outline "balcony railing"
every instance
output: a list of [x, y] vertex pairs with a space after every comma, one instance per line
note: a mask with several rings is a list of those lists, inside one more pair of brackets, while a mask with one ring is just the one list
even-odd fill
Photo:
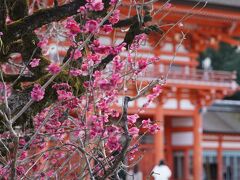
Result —
[[[236, 77], [236, 72], [219, 71], [209, 70], [202, 70], [194, 69], [189, 72], [175, 71], [176, 72], [173, 71], [169, 72], [167, 80], [168, 83], [181, 84], [185, 83], [188, 84], [218, 86], [229, 86], [232, 88], [237, 88]], [[143, 79], [150, 80], [166, 76], [166, 72], [154, 71], [150, 71], [144, 75]]]
[[221, 71], [217, 71], [209, 70], [210, 71], [202, 70], [196, 70], [188, 73], [174, 72], [170, 72], [168, 77], [170, 78], [168, 79], [177, 79], [192, 80], [201, 81], [216, 82], [225, 83], [229, 83], [235, 80], [236, 78], [236, 73], [234, 72]]

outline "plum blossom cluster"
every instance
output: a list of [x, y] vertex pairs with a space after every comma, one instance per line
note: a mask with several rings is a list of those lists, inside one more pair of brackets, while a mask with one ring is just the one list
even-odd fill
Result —
[[40, 59], [38, 58], [34, 58], [34, 60], [33, 58], [29, 64], [32, 68], [37, 67], [39, 65]]
[[[72, 154], [76, 157], [81, 158], [75, 151], [77, 145], [81, 142], [88, 142], [88, 144], [96, 144], [100, 143], [105, 150], [106, 156], [112, 156], [111, 154], [117, 152], [121, 152], [124, 140], [123, 136], [124, 132], [123, 126], [117, 123], [121, 117], [121, 112], [118, 112], [114, 107], [121, 95], [125, 76], [124, 75], [129, 69], [125, 70], [126, 65], [133, 66], [132, 76], [144, 71], [148, 64], [146, 59], [141, 59], [134, 64], [133, 62], [123, 58], [118, 54], [125, 50], [123, 45], [107, 46], [102, 45], [96, 38], [89, 46], [93, 51], [88, 54], [83, 56], [82, 52], [78, 50], [73, 62], [82, 57], [81, 67], [77, 68], [70, 67], [69, 75], [73, 77], [90, 76], [92, 77], [84, 81], [82, 85], [85, 89], [79, 97], [74, 94], [72, 86], [66, 82], [58, 83], [54, 83], [51, 88], [56, 97], [56, 102], [43, 110], [36, 115], [33, 120], [34, 130], [37, 134], [29, 145], [30, 149], [35, 149], [42, 150], [60, 146], [67, 146], [65, 151], [57, 150], [44, 153], [41, 158], [41, 163], [34, 164], [35, 158], [27, 162], [28, 154], [34, 152], [24, 151], [18, 157], [20, 163], [17, 168], [17, 173], [21, 176], [32, 166], [31, 172], [35, 178], [53, 177], [56, 172], [58, 167]], [[155, 123], [149, 120], [139, 121], [139, 115], [136, 114], [127, 116], [128, 124], [128, 131], [131, 138], [138, 138], [142, 128], [146, 131], [153, 134], [159, 130], [159, 126]], [[115, 55], [112, 62], [110, 72], [108, 68], [104, 71], [94, 70], [94, 68], [100, 63], [102, 58], [111, 53]], [[39, 84], [35, 84], [30, 95], [34, 101], [40, 101], [44, 98], [45, 92]], [[149, 103], [161, 93], [161, 86], [157, 85], [147, 97]], [[61, 71], [60, 65], [53, 63], [48, 66], [47, 70], [53, 75]], [[133, 159], [138, 148], [130, 149], [128, 155], [128, 159]], [[70, 171], [69, 166], [65, 166], [61, 172], [62, 174]], [[42, 171], [41, 166], [48, 166], [46, 173]], [[96, 160], [103, 161], [107, 161], [100, 155]], [[0, 172], [3, 174], [8, 174], [3, 167]], [[21, 147], [27, 144], [21, 139]], [[72, 161], [71, 166], [77, 166], [77, 163]], [[74, 172], [68, 175], [68, 177], [74, 177]], [[93, 145], [91, 149], [94, 151], [96, 147]]]
[[142, 108], [146, 108], [148, 105], [152, 103], [154, 99], [155, 99], [159, 96], [162, 91], [162, 86], [159, 84], [156, 85], [156, 86], [152, 88], [152, 93], [146, 96], [147, 100], [147, 102], [143, 104]]
[[31, 96], [32, 100], [37, 101], [41, 101], [44, 97], [44, 95], [45, 93], [40, 84], [35, 84], [31, 92]]
[[143, 33], [142, 34], [136, 35], [134, 40], [130, 47], [131, 50], [137, 50], [139, 47], [145, 43], [146, 43], [147, 39], [147, 35]]
[[[56, 78], [47, 88], [37, 82], [33, 85], [30, 95], [33, 102], [41, 104], [43, 100], [51, 99], [38, 114], [30, 114], [33, 116], [31, 136], [27, 138], [21, 137], [19, 140], [19, 152], [17, 156], [16, 174], [23, 179], [26, 174], [34, 179], [42, 179], [60, 177], [72, 179], [76, 179], [81, 176], [75, 172], [81, 172], [83, 167], [79, 165], [79, 162], [86, 162], [86, 157], [90, 159], [90, 165], [97, 164], [92, 168], [95, 174], [104, 174], [104, 170], [109, 169], [109, 164], [113, 164], [118, 154], [122, 151], [125, 151], [130, 160], [138, 150], [138, 144], [124, 148], [124, 144], [128, 139], [133, 140], [138, 139], [139, 135], [146, 132], [152, 134], [156, 133], [160, 130], [158, 124], [149, 119], [141, 120], [139, 114], [127, 115], [126, 122], [122, 120], [124, 115], [117, 105], [119, 102], [119, 97], [126, 93], [125, 88], [129, 86], [133, 87], [138, 76], [142, 75], [149, 65], [159, 60], [155, 57], [149, 58], [135, 58], [133, 54], [147, 42], [147, 35], [143, 33], [136, 35], [131, 44], [125, 42], [115, 43], [108, 45], [104, 44], [99, 38], [100, 34], [109, 34], [113, 32], [114, 25], [119, 22], [120, 17], [120, 13], [119, 9], [115, 9], [106, 22], [100, 27], [101, 18], [97, 18], [92, 14], [101, 12], [104, 8], [104, 4], [102, 0], [86, 0], [86, 4], [78, 9], [78, 16], [70, 17], [63, 21], [65, 36], [73, 48], [70, 54], [69, 64], [65, 66], [59, 62], [52, 62], [45, 68], [47, 76], [54, 77], [61, 73], [64, 80], [60, 81]], [[152, 88], [152, 92], [146, 96], [148, 101], [143, 107], [145, 107], [158, 97], [162, 90], [160, 84]], [[10, 171], [6, 168], [12, 163], [9, 160], [4, 166], [0, 165], [0, 176], [8, 178]], [[29, 62], [30, 68], [35, 68], [41, 65], [41, 58], [34, 58]], [[37, 43], [38, 48], [45, 48], [52, 39], [44, 37], [41, 41]], [[91, 34], [93, 36], [83, 48], [82, 45], [86, 37]], [[114, 7], [118, 1], [112, 0], [108, 3]], [[2, 137], [11, 138], [9, 134], [2, 134]], [[121, 55], [125, 53], [127, 57]]]
[[[147, 120], [143, 120], [140, 122], [137, 120], [140, 118], [138, 114], [134, 114], [132, 115], [128, 115], [127, 119], [128, 119], [129, 126], [132, 127], [129, 130], [130, 134], [135, 135], [133, 136], [138, 136], [139, 130], [139, 129], [144, 128], [144, 130], [150, 133], [150, 134], [154, 134], [158, 131], [160, 130], [158, 125], [152, 121], [148, 118]], [[138, 127], [136, 127], [136, 124], [138, 121], [139, 123]]]
[[[33, 118], [34, 129], [38, 133], [31, 144], [32, 148], [46, 149], [53, 144], [57, 146], [68, 143], [70, 151], [74, 150], [74, 145], [79, 143], [88, 141], [88, 144], [102, 143], [106, 154], [110, 154], [116, 152], [120, 152], [123, 147], [123, 138], [124, 130], [122, 125], [116, 122], [121, 118], [121, 113], [116, 110], [114, 106], [118, 101], [123, 89], [123, 84], [126, 79], [124, 75], [131, 70], [129, 75], [137, 75], [146, 69], [149, 63], [157, 62], [157, 58], [146, 59], [142, 58], [135, 61], [129, 53], [129, 58], [124, 58], [119, 55], [126, 49], [124, 42], [117, 45], [110, 46], [102, 45], [98, 39], [94, 39], [89, 46], [91, 50], [88, 54], [83, 54], [79, 48], [72, 55], [73, 59], [73, 63], [78, 63], [81, 58], [81, 66], [77, 68], [71, 66], [68, 74], [74, 78], [82, 77], [90, 77], [83, 82], [84, 91], [79, 97], [74, 94], [73, 88], [70, 84], [65, 82], [53, 84], [51, 88], [56, 97], [56, 102], [51, 105], [40, 112]], [[159, 132], [159, 125], [148, 119], [141, 122], [138, 114], [127, 115], [128, 127], [128, 131], [131, 138], [138, 138], [142, 128], [149, 133], [153, 134]], [[44, 154], [44, 162], [48, 162], [52, 165], [44, 175], [54, 174], [57, 166], [68, 156], [70, 152], [56, 151]], [[101, 59], [110, 54], [114, 55], [113, 61], [108, 66], [105, 71], [93, 70], [101, 63]], [[39, 84], [35, 84], [31, 94], [33, 101], [41, 101], [44, 96], [44, 92]], [[152, 89], [152, 93], [147, 96], [148, 104], [152, 102], [161, 92], [161, 86], [157, 85]], [[134, 40], [132, 46], [135, 50], [139, 48], [145, 39], [145, 34], [139, 34]], [[50, 74], [54, 75], [61, 71], [60, 64], [52, 63], [47, 68]], [[35, 168], [35, 176], [40, 178], [41, 174], [37, 172], [43, 164], [37, 164]], [[131, 160], [138, 148], [133, 149], [135, 150], [130, 150], [128, 156]], [[76, 22], [67, 23], [72, 26], [72, 34], [77, 23]], [[23, 160], [26, 156], [23, 153], [19, 158]], [[92, 149], [97, 148], [93, 146]], [[99, 160], [103, 158], [100, 156]], [[91, 29], [93, 27], [87, 27]]]
[[[87, 0], [87, 2], [85, 6], [81, 6], [78, 11], [81, 14], [82, 18], [86, 19], [85, 23], [77, 23], [75, 19], [73, 18], [68, 18], [66, 22], [65, 23], [65, 27], [68, 33], [67, 33], [69, 37], [74, 39], [75, 36], [79, 33], [91, 33], [95, 34], [99, 32], [99, 30], [101, 30], [107, 34], [111, 33], [113, 30], [113, 29], [112, 25], [116, 24], [119, 21], [120, 17], [120, 11], [117, 9], [115, 10], [109, 18], [108, 21], [110, 22], [107, 24], [105, 24], [101, 27], [99, 27], [99, 22], [100, 24], [101, 20], [100, 18], [96, 19], [89, 18], [87, 15], [88, 15], [88, 12], [95, 11], [95, 12], [102, 11], [104, 7], [104, 2], [103, 4], [102, 0]], [[111, 5], [116, 3], [116, 1], [110, 1], [110, 3]]]

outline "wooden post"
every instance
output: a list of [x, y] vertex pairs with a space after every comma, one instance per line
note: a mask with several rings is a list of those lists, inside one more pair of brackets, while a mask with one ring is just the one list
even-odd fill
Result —
[[164, 128], [165, 134], [164, 132], [166, 141], [165, 144], [166, 152], [165, 156], [167, 163], [171, 170], [173, 170], [173, 157], [172, 148], [172, 144], [171, 140], [172, 142], [171, 133], [172, 133], [171, 130], [172, 124], [171, 126], [172, 122], [172, 119], [170, 118], [166, 119], [168, 118], [164, 118], [164, 122], [165, 130]]
[[218, 164], [217, 168], [218, 176], [217, 175], [218, 179], [219, 180], [223, 180], [223, 163], [222, 148], [222, 137], [220, 134], [219, 139], [219, 143], [217, 155], [217, 164]]
[[154, 135], [154, 144], [155, 160], [155, 164], [158, 164], [161, 159], [164, 159], [164, 122], [162, 106], [160, 105], [158, 105], [158, 108], [157, 106], [155, 116], [154, 118], [156, 122], [160, 127], [160, 131]]
[[193, 118], [194, 122], [194, 140], [193, 151], [194, 149], [193, 156], [193, 166], [194, 180], [202, 180], [203, 176], [202, 177], [203, 172], [202, 155], [202, 120], [201, 115], [199, 111], [200, 108], [196, 108]]

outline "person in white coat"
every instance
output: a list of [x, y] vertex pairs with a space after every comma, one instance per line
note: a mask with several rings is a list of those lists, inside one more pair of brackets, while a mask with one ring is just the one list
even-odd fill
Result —
[[155, 180], [168, 180], [170, 178], [172, 174], [170, 169], [165, 163], [162, 159], [159, 163], [159, 165], [157, 165], [153, 168], [152, 173], [151, 173]]

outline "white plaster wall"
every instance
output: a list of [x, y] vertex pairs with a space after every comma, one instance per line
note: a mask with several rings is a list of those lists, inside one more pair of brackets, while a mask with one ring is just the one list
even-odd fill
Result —
[[[138, 107], [142, 107], [146, 102], [147, 104], [148, 99], [144, 97], [140, 97], [142, 98], [137, 99], [137, 105]], [[149, 108], [155, 108], [157, 106], [156, 103], [153, 102], [149, 104], [148, 107]]]
[[240, 143], [238, 142], [223, 142], [222, 145], [223, 148], [240, 148]]
[[164, 103], [163, 108], [166, 109], [177, 109], [177, 99], [171, 98], [169, 99]]
[[164, 43], [164, 44], [161, 49], [163, 51], [168, 51], [172, 52], [173, 51], [173, 47], [172, 43]]
[[190, 58], [186, 56], [180, 56], [176, 55], [175, 58], [174, 55], [160, 55], [160, 57], [159, 55], [160, 59], [168, 60], [172, 60], [174, 58], [174, 61], [182, 61], [186, 62], [190, 61]]
[[174, 132], [176, 133], [172, 133], [172, 145], [177, 146], [189, 145], [193, 145], [193, 133], [191, 132]]
[[112, 40], [111, 39], [110, 37], [99, 37], [99, 40], [101, 44], [106, 45], [111, 45]]
[[188, 51], [184, 46], [182, 43], [178, 48], [177, 51], [178, 52], [184, 53], [188, 53]]
[[216, 148], [220, 145], [219, 144], [218, 142], [210, 141], [203, 141], [202, 143], [202, 147], [207, 148]]
[[194, 110], [194, 106], [190, 101], [189, 99], [181, 99], [180, 102], [180, 108], [184, 110]]

